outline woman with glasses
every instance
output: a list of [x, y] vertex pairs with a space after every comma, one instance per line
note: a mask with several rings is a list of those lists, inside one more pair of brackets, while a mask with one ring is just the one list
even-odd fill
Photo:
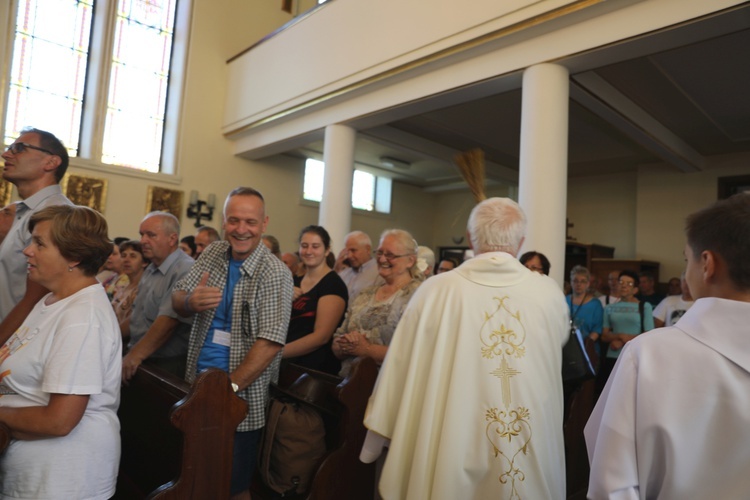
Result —
[[0, 421], [10, 428], [12, 440], [0, 461], [0, 497], [36, 499], [106, 499], [114, 495], [120, 454], [120, 439], [117, 412], [120, 397], [122, 346], [117, 320], [103, 288], [94, 277], [112, 251], [112, 242], [108, 239], [106, 222], [100, 214], [88, 207], [61, 205], [45, 208], [34, 214], [28, 222], [33, 241], [24, 249], [29, 279], [51, 291], [33, 307], [23, 323], [0, 349]]
[[[572, 293], [566, 296], [572, 326], [578, 328], [584, 341], [593, 342], [596, 356], [591, 356], [591, 361], [598, 374], [599, 370], [600, 345], [598, 341], [601, 335], [603, 323], [603, 308], [601, 304], [589, 290], [590, 276], [588, 269], [577, 264], [570, 270], [570, 281], [572, 289]], [[568, 411], [570, 399], [579, 386], [579, 382], [570, 383], [566, 382], [564, 386], [564, 397], [566, 413]]]
[[383, 231], [375, 256], [379, 274], [383, 278], [384, 283], [364, 289], [349, 306], [343, 323], [334, 335], [333, 352], [342, 362], [341, 376], [346, 376], [349, 372], [351, 361], [357, 357], [364, 356], [372, 358], [378, 365], [382, 363], [396, 327], [407, 304], [424, 278], [423, 274], [416, 268], [418, 244], [408, 232], [396, 229]]
[[641, 333], [654, 329], [653, 311], [650, 303], [640, 301], [635, 297], [638, 292], [639, 278], [638, 274], [630, 270], [620, 271], [618, 284], [620, 301], [605, 307], [603, 319], [602, 341], [609, 345], [602, 363], [602, 379], [600, 385], [605, 382], [612, 370], [622, 348], [625, 344]]
[[331, 239], [328, 232], [321, 226], [310, 225], [302, 229], [299, 239], [299, 253], [306, 270], [304, 276], [294, 276], [294, 297], [286, 342], [282, 357], [288, 361], [309, 368], [334, 374], [340, 370], [340, 362], [333, 354], [331, 346], [333, 333], [342, 322], [348, 299], [348, 291], [346, 285], [336, 272], [332, 270], [328, 257], [332, 256], [331, 247]]
[[595, 342], [599, 339], [602, 331], [603, 311], [601, 304], [588, 290], [590, 279], [590, 274], [587, 268], [577, 265], [572, 268], [570, 274], [572, 293], [566, 297], [567, 303], [570, 311], [570, 315], [573, 325], [580, 329], [583, 339], [590, 338]]

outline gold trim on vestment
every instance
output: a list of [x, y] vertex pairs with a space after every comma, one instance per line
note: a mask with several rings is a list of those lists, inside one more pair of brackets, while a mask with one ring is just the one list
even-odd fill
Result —
[[500, 379], [502, 402], [505, 410], [500, 410], [496, 407], [489, 408], [484, 415], [486, 426], [485, 434], [491, 445], [494, 457], [503, 461], [502, 473], [498, 478], [500, 484], [510, 484], [509, 499], [521, 499], [518, 487], [525, 478], [525, 473], [517, 462], [518, 455], [527, 453], [532, 435], [529, 409], [524, 406], [513, 408], [512, 378], [522, 376], [522, 371], [514, 364], [526, 355], [526, 330], [519, 311], [512, 311], [508, 303], [511, 299], [506, 296], [500, 298], [495, 296], [496, 310], [484, 313], [484, 321], [480, 330], [481, 352], [482, 358], [488, 361], [499, 360], [498, 367], [488, 373]]

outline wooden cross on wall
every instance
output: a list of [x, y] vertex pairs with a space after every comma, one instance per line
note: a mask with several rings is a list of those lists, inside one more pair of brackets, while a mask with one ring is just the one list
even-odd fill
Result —
[[566, 240], [576, 241], [576, 238], [573, 237], [569, 235], [569, 229], [570, 229], [574, 227], [574, 223], [570, 222], [568, 218], [566, 218]]

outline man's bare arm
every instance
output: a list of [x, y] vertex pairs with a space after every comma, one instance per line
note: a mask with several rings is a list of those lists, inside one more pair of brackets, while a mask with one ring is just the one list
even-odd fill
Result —
[[244, 389], [253, 383], [271, 363], [276, 355], [282, 349], [282, 345], [266, 339], [258, 338], [250, 349], [241, 363], [230, 375], [231, 380], [238, 385], [240, 390]]
[[179, 320], [166, 316], [158, 316], [145, 335], [134, 345], [123, 359], [122, 364], [122, 378], [126, 383], [134, 375], [141, 363], [167, 342], [178, 325]]

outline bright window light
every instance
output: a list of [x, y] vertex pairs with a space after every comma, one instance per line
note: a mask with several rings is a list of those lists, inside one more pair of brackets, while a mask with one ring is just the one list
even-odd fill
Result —
[[353, 175], [352, 198], [352, 207], [363, 210], [370, 211], [374, 210], [375, 186], [375, 177], [371, 174], [358, 170], [355, 170]]
[[[2, 140], [6, 146], [18, 137], [22, 129], [30, 126], [50, 131], [62, 140], [71, 154], [94, 162], [130, 167], [151, 172], [174, 170], [170, 160], [163, 162], [162, 151], [169, 150], [165, 157], [173, 156], [172, 150], [164, 146], [166, 129], [167, 144], [174, 142], [175, 132], [165, 128], [165, 116], [174, 117], [179, 107], [167, 104], [167, 90], [178, 85], [169, 81], [170, 69], [181, 68], [182, 61], [173, 61], [174, 30], [179, 0], [15, 0], [17, 12]], [[180, 0], [182, 25], [188, 14], [188, 0]], [[111, 46], [111, 52], [102, 49]]]
[[[353, 176], [351, 204], [353, 208], [366, 211], [375, 211], [383, 213], [390, 213], [392, 184], [391, 179], [376, 176], [370, 173], [355, 169]], [[313, 159], [306, 159], [303, 188], [303, 198], [310, 201], [321, 202], [323, 195], [323, 187], [325, 168], [324, 162]]]
[[159, 171], [173, 36], [175, 9], [175, 0], [145, 2], [141, 0], [119, 0], [116, 17], [114, 43], [112, 55], [108, 102], [102, 156], [103, 163], [141, 168], [151, 172]]
[[7, 146], [28, 126], [51, 131], [67, 146], [70, 156], [76, 156], [78, 151], [80, 130], [93, 10], [93, 0], [71, 1], [62, 2], [58, 0], [20, 0], [18, 5], [6, 118], [4, 129], [4, 142]]
[[305, 169], [303, 195], [304, 199], [318, 202], [322, 201], [324, 173], [325, 165], [322, 161], [311, 159], [307, 159], [306, 162]]

